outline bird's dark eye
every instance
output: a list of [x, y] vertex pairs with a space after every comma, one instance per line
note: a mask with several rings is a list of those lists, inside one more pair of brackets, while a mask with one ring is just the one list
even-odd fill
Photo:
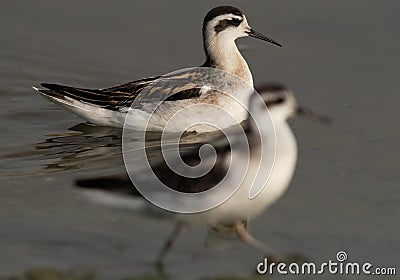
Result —
[[239, 26], [242, 21], [242, 20], [235, 18], [234, 18], [230, 20], [230, 23], [234, 26]]

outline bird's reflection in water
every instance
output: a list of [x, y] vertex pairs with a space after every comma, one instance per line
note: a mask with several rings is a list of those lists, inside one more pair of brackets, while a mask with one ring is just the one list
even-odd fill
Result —
[[[96, 126], [82, 123], [68, 129], [67, 133], [49, 135], [46, 140], [35, 145], [35, 149], [45, 161], [42, 165], [42, 170], [49, 172], [57, 172], [71, 170], [80, 170], [80, 177], [85, 175], [85, 170], [89, 170], [96, 171], [100, 174], [112, 174], [125, 173], [125, 168], [123, 164], [122, 145], [122, 130], [117, 128]], [[192, 133], [185, 133], [179, 138], [180, 150], [183, 151], [192, 147], [221, 135], [221, 132], [211, 132], [202, 134]], [[149, 161], [157, 161], [162, 159], [161, 148], [160, 150], [161, 136], [161, 132], [146, 132], [146, 154]], [[137, 141], [142, 138], [144, 132], [136, 131], [129, 131], [129, 141]], [[171, 134], [171, 137], [166, 138], [176, 139], [176, 135]], [[131, 156], [135, 155], [134, 151]]]
[[[107, 168], [107, 165], [114, 166], [122, 166], [122, 155], [121, 148], [122, 130], [108, 127], [101, 127], [82, 123], [68, 129], [66, 133], [49, 135], [46, 140], [35, 145], [35, 150], [41, 151], [41, 155], [46, 159], [46, 163], [42, 166], [44, 170], [57, 172], [58, 171], [90, 168]], [[108, 163], [104, 165], [105, 161]]]

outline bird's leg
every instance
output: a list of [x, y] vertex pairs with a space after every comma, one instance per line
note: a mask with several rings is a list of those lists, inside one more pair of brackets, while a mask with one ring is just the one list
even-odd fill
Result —
[[246, 222], [242, 221], [239, 221], [234, 224], [234, 228], [239, 238], [246, 244], [259, 252], [271, 262], [273, 262], [277, 263], [282, 262], [282, 259], [276, 256], [272, 255], [273, 252], [272, 249], [268, 248], [263, 244], [257, 240], [252, 236], [250, 234], [246, 229]]
[[164, 244], [156, 260], [156, 264], [160, 269], [163, 265], [163, 261], [165, 257], [168, 252], [172, 247], [174, 243], [178, 236], [181, 232], [184, 227], [184, 224], [178, 222], [175, 226], [173, 230]]

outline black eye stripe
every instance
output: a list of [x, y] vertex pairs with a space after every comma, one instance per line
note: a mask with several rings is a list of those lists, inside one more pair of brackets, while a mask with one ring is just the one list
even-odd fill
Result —
[[218, 33], [222, 31], [228, 27], [231, 26], [239, 26], [243, 20], [237, 19], [238, 18], [234, 18], [230, 20], [226, 19], [227, 20], [221, 20], [214, 28], [215, 32]]
[[278, 97], [278, 98], [270, 100], [268, 100], [264, 103], [268, 106], [266, 107], [270, 107], [274, 105], [280, 104], [284, 102], [284, 98], [282, 97]]

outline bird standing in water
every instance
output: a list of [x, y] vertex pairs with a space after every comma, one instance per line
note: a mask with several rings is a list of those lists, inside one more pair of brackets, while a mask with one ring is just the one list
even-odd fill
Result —
[[[45, 89], [34, 88], [45, 97], [81, 117], [91, 123], [104, 126], [123, 127], [128, 112], [133, 115], [130, 119], [129, 127], [137, 130], [146, 131], [151, 130], [155, 131], [162, 130], [172, 115], [181, 109], [194, 104], [204, 104], [217, 105], [234, 116], [236, 121], [227, 123], [223, 126], [228, 127], [244, 121], [247, 117], [247, 112], [243, 107], [238, 105], [235, 99], [221, 92], [210, 88], [205, 85], [193, 88], [183, 87], [172, 95], [167, 97], [165, 93], [168, 89], [158, 88], [153, 84], [168, 79], [180, 79], [188, 78], [180, 73], [160, 76], [147, 78], [103, 89], [87, 89], [48, 83], [41, 84]], [[205, 16], [202, 29], [204, 49], [207, 61], [200, 67], [207, 67], [221, 70], [237, 76], [253, 88], [253, 79], [248, 65], [236, 46], [235, 39], [248, 36], [260, 39], [278, 46], [282, 46], [272, 39], [253, 30], [249, 25], [245, 14], [237, 8], [230, 6], [219, 6], [209, 11]], [[178, 131], [187, 130], [185, 117], [175, 119], [171, 130]], [[240, 92], [240, 99], [248, 102], [252, 92]], [[151, 114], [155, 116], [156, 122], [151, 124], [144, 121]], [[138, 106], [130, 108], [138, 97], [142, 100]], [[206, 131], [216, 130], [214, 126], [207, 126]], [[193, 114], [207, 114], [207, 112], [193, 111]], [[220, 117], [218, 112], [213, 115], [214, 120]], [[191, 130], [197, 131], [196, 127], [192, 127]], [[232, 94], [234, 88], [227, 93]], [[157, 103], [162, 100], [162, 104]]]

